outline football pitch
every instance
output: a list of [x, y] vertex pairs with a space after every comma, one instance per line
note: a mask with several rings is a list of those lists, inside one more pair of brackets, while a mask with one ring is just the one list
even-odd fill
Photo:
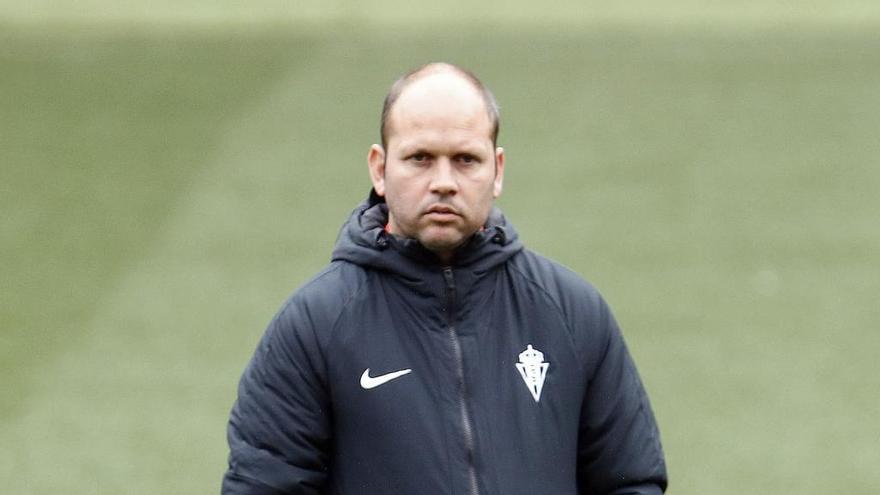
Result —
[[86, 9], [0, 7], [0, 446], [0, 491], [7, 493], [217, 493], [226, 462], [225, 426], [239, 376], [266, 324], [289, 293], [327, 263], [340, 223], [369, 190], [365, 156], [376, 139], [381, 99], [395, 76], [429, 60], [446, 60], [473, 69], [495, 91], [502, 108], [500, 143], [507, 154], [506, 188], [500, 204], [529, 247], [569, 266], [597, 285], [614, 308], [652, 399], [663, 437], [673, 494], [875, 493], [880, 483], [880, 304], [880, 25], [868, 2], [816, 2], [817, 10], [789, 16], [753, 1], [737, 17], [708, 11], [688, 22], [691, 2], [673, 1], [657, 21], [634, 6], [589, 18], [570, 2], [553, 16], [501, 15], [500, 22], [428, 22], [412, 13], [340, 15], [348, 4], [307, 2], [303, 20], [271, 14], [282, 3], [264, 0], [263, 16], [192, 0], [178, 17], [172, 2], [159, 1], [155, 13], [117, 7], [103, 17]]

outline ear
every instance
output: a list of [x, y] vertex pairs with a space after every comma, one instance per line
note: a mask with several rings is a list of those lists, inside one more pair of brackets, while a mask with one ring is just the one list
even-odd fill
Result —
[[370, 177], [374, 189], [379, 196], [384, 196], [385, 192], [385, 152], [381, 145], [377, 144], [373, 144], [370, 148], [368, 155], [368, 165]]
[[493, 196], [497, 199], [501, 194], [503, 186], [504, 160], [505, 160], [503, 147], [497, 147], [495, 151], [495, 174]]

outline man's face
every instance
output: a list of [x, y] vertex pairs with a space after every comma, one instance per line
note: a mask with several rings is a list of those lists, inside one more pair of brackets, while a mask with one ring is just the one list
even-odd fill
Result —
[[377, 193], [385, 198], [389, 211], [389, 231], [396, 235], [416, 239], [446, 262], [450, 259], [452, 251], [483, 226], [489, 215], [494, 199], [501, 194], [504, 165], [503, 149], [494, 147], [491, 137], [492, 127], [483, 99], [474, 87], [457, 75], [450, 73], [439, 73], [426, 76], [410, 84], [398, 98], [390, 113], [387, 151], [377, 144], [372, 146], [368, 158], [372, 183]]

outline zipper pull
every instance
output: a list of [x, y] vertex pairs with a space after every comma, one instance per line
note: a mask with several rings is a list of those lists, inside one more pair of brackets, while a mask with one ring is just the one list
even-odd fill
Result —
[[443, 270], [444, 279], [446, 283], [446, 288], [449, 290], [454, 290], [455, 287], [453, 271], [451, 266], [445, 266]]

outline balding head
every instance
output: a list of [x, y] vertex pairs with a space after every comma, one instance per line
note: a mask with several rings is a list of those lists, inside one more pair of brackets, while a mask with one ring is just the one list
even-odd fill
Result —
[[[417, 82], [433, 76], [438, 76], [431, 83], [442, 83], [446, 82], [457, 87], [456, 80], [466, 83], [482, 101], [491, 124], [491, 138], [493, 145], [496, 145], [499, 129], [499, 111], [497, 103], [493, 95], [475, 75], [465, 69], [452, 64], [441, 62], [427, 64], [408, 73], [397, 80], [392, 86], [384, 101], [380, 126], [381, 141], [383, 148], [387, 148], [388, 141], [393, 133], [393, 112], [395, 105], [405, 91]], [[457, 89], [450, 87], [451, 92]]]
[[441, 262], [449, 263], [455, 250], [484, 226], [495, 200], [502, 192], [504, 164], [504, 150], [495, 145], [498, 125], [497, 108], [491, 95], [478, 80], [462, 69], [446, 64], [430, 64], [400, 79], [394, 86], [386, 101], [383, 117], [383, 143], [371, 145], [368, 157], [368, 165], [375, 194], [385, 199], [388, 215], [386, 230], [394, 236], [418, 240], [421, 245], [436, 254]]

